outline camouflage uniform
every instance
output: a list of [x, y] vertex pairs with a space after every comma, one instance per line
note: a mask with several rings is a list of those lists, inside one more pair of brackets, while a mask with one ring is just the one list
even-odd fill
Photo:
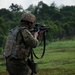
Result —
[[[5, 45], [4, 54], [5, 58], [6, 56], [6, 65], [7, 71], [8, 71], [10, 75], [31, 75], [31, 70], [28, 65], [27, 63], [27, 59], [29, 56], [30, 50], [31, 48], [35, 48], [37, 45], [38, 40], [36, 40], [33, 36], [28, 30], [26, 27], [18, 26], [12, 30], [11, 33], [13, 33], [13, 36], [16, 36], [14, 45], [12, 45], [12, 49], [10, 51], [11, 46], [10, 48], [11, 44], [10, 44], [6, 47]], [[23, 36], [23, 38], [22, 40], [21, 32]], [[23, 41], [23, 40], [24, 39], [25, 43], [25, 45]], [[9, 40], [7, 40], [6, 45], [8, 41]], [[11, 41], [13, 40], [11, 39], [10, 39]]]

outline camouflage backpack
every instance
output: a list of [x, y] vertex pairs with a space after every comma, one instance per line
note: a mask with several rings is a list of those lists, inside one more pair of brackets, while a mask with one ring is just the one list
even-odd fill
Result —
[[10, 30], [7, 40], [5, 45], [4, 52], [5, 53], [3, 53], [6, 58], [7, 56], [8, 58], [9, 54], [10, 56], [15, 47], [16, 43], [16, 38], [17, 34], [21, 28], [22, 27], [17, 27], [19, 26], [15, 27], [15, 28]]

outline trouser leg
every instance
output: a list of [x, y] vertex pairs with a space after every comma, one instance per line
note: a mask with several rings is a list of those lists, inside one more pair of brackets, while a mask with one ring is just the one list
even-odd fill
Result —
[[31, 70], [25, 61], [18, 60], [12, 59], [7, 59], [6, 62], [6, 66], [7, 70], [9, 73], [9, 75], [31, 75]]

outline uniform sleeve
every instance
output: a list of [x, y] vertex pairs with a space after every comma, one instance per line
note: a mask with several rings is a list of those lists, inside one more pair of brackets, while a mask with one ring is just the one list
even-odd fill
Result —
[[23, 37], [25, 42], [28, 47], [36, 48], [35, 47], [37, 46], [38, 42], [38, 40], [34, 38], [32, 34], [26, 29], [23, 29], [22, 32]]

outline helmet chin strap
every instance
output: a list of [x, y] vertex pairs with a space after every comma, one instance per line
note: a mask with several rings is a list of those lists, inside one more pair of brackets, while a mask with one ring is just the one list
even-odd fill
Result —
[[27, 29], [32, 29], [33, 27], [34, 26], [30, 24], [26, 26], [29, 28]]

